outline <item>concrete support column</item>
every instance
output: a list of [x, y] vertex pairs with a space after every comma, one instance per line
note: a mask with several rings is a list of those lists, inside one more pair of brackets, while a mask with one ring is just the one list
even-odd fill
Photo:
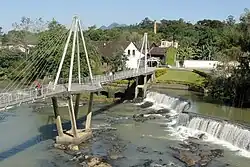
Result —
[[93, 99], [94, 94], [92, 91], [90, 94], [89, 103], [87, 117], [85, 127], [86, 130], [89, 131], [91, 130], [91, 125], [92, 113]]
[[74, 109], [75, 115], [76, 120], [78, 117], [79, 109], [80, 95], [81, 94], [77, 94], [76, 96]]
[[143, 82], [144, 86], [147, 82], [147, 75], [145, 75], [144, 78], [144, 84]]
[[143, 95], [142, 95], [144, 99], [146, 97], [147, 85], [147, 75], [144, 76], [143, 90]]
[[154, 80], [154, 74], [151, 74], [150, 78], [151, 84]]
[[138, 88], [139, 77], [136, 77], [135, 80], [135, 94], [134, 98], [135, 100], [138, 96], [138, 91], [139, 93]]
[[73, 133], [73, 136], [76, 137], [77, 137], [77, 127], [76, 122], [74, 109], [72, 95], [70, 95], [68, 100], [69, 114], [71, 121], [71, 129]]
[[63, 130], [61, 120], [58, 109], [58, 104], [57, 99], [56, 97], [52, 97], [52, 101], [54, 112], [55, 117], [56, 121], [56, 125], [58, 133], [58, 136], [61, 137], [63, 136]]

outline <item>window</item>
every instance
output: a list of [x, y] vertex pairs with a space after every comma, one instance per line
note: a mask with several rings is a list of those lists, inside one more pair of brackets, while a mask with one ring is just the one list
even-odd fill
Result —
[[132, 54], [135, 55], [135, 51], [134, 49]]
[[128, 55], [130, 55], [130, 50], [128, 50]]

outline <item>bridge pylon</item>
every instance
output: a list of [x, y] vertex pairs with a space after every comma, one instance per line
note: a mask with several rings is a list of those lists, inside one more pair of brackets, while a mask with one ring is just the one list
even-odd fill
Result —
[[[74, 91], [72, 85], [72, 78], [73, 74], [74, 62], [75, 58], [77, 58], [78, 86], [79, 88], [83, 84], [81, 76], [80, 47], [79, 43], [82, 42], [83, 49], [88, 68], [89, 74], [90, 84], [93, 84], [93, 77], [91, 67], [87, 50], [85, 40], [82, 29], [81, 21], [78, 16], [74, 16], [72, 22], [67, 39], [61, 59], [57, 72], [55, 80], [53, 89], [56, 90], [62, 70], [63, 66], [65, 63], [65, 59], [68, 54], [69, 46], [72, 45], [70, 61], [68, 80], [68, 82], [64, 83], [67, 88], [67, 97], [68, 101], [69, 115], [71, 123], [71, 129], [65, 132], [63, 130], [61, 120], [58, 109], [57, 97], [52, 97], [52, 101], [55, 115], [57, 129], [58, 131], [58, 135], [56, 139], [57, 144], [70, 145], [77, 145], [81, 143], [89, 137], [91, 136], [91, 122], [92, 110], [93, 92], [90, 93], [90, 99], [85, 129], [78, 129], [77, 127], [76, 120], [78, 115], [80, 95], [80, 91]], [[73, 100], [74, 95], [75, 97], [75, 105], [74, 107]]]

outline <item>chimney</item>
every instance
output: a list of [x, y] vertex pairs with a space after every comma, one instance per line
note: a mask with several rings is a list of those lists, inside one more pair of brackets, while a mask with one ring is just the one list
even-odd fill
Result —
[[154, 32], [156, 35], [157, 31], [157, 24], [155, 19], [154, 21]]

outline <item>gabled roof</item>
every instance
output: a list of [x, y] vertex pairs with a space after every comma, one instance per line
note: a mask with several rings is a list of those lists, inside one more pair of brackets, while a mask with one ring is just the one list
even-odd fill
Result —
[[149, 52], [149, 54], [154, 55], [165, 55], [166, 49], [167, 48], [156, 47], [152, 47]]
[[[103, 57], [110, 56], [118, 50], [120, 49], [124, 50], [128, 47], [131, 42], [132, 41], [113, 40], [115, 41], [93, 41], [93, 43], [94, 45], [101, 54]], [[140, 49], [140, 48], [136, 42], [132, 42], [139, 51]]]
[[93, 43], [94, 45], [101, 54], [101, 55], [105, 57], [106, 56], [110, 56], [115, 52], [120, 49], [124, 50], [130, 43], [129, 41], [94, 41]]

